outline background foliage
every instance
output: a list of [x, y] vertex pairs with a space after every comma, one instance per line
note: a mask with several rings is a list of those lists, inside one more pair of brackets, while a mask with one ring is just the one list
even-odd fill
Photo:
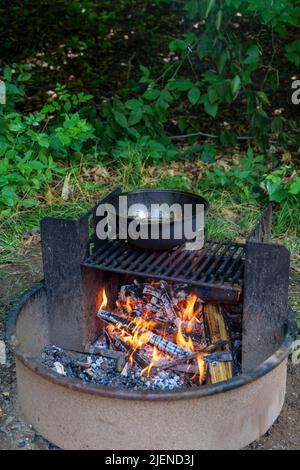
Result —
[[[7, 104], [0, 106], [0, 217], [7, 218], [15, 212], [72, 198], [93, 197], [117, 181], [121, 181], [124, 187], [159, 184], [204, 192], [225, 190], [235, 194], [236, 203], [250, 204], [265, 203], [269, 200], [285, 208], [285, 224], [299, 233], [299, 217], [295, 217], [295, 208], [299, 204], [300, 184], [298, 156], [300, 147], [298, 107], [291, 103], [292, 83], [297, 77], [300, 61], [299, 21], [300, 17], [300, 0], [242, 0], [138, 1], [100, 2], [78, 1], [49, 3], [46, 11], [34, 1], [15, 2], [9, 10], [0, 7], [1, 74], [7, 89]], [[151, 180], [144, 175], [153, 175], [152, 167], [161, 167], [161, 171], [175, 162], [192, 164], [180, 172]], [[28, 42], [21, 41], [25, 34]]]

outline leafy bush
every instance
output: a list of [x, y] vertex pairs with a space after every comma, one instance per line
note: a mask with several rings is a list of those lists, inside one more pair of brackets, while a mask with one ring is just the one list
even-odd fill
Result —
[[[300, 62], [300, 40], [289, 43], [289, 36], [299, 23], [300, 15], [300, 8], [298, 0], [284, 0], [280, 1], [266, 0], [195, 0], [182, 3], [196, 30], [186, 33], [180, 38], [172, 40], [169, 45], [170, 53], [179, 57], [167, 66], [163, 74], [163, 87], [161, 87], [162, 80], [152, 80], [148, 70], [143, 70], [142, 82], [149, 86], [143, 97], [165, 112], [171, 107], [174, 112], [174, 103], [180, 113], [183, 104], [177, 100], [186, 97], [189, 108], [201, 108], [212, 118], [221, 118], [221, 114], [235, 102], [238, 102], [239, 115], [246, 115], [248, 130], [263, 147], [267, 144], [269, 132], [280, 134], [284, 128], [285, 120], [281, 115], [271, 115], [272, 107], [268, 95], [279, 89], [279, 72], [274, 64], [275, 57], [281, 49], [287, 60], [298, 66]], [[220, 134], [220, 139], [223, 144], [232, 143], [237, 136], [233, 131], [223, 130]], [[184, 118], [179, 120], [179, 127], [182, 132], [191, 128], [191, 122]]]
[[[299, 0], [191, 0], [176, 4], [185, 11], [185, 34], [169, 39], [169, 52], [164, 68], [158, 72], [140, 65], [140, 79], [129, 92], [124, 90], [116, 96], [95, 101], [92, 95], [84, 93], [70, 93], [65, 85], [57, 85], [51, 100], [35, 113], [20, 113], [19, 106], [25, 95], [24, 85], [32, 78], [29, 65], [14, 65], [3, 70], [7, 91], [7, 104], [0, 107], [0, 212], [6, 214], [16, 207], [30, 207], [41, 203], [49, 186], [63, 179], [72, 167], [106, 162], [112, 160], [129, 175], [124, 181], [125, 185], [138, 185], [145, 164], [156, 164], [182, 158], [199, 158], [207, 168], [205, 180], [199, 183], [208, 189], [209, 185], [221, 188], [236, 186], [245, 201], [268, 196], [271, 201], [281, 202], [299, 194], [299, 179], [286, 167], [274, 170], [273, 163], [265, 156], [255, 155], [252, 150], [237, 163], [221, 166], [212, 140], [223, 145], [234, 146], [240, 138], [247, 141], [252, 139], [261, 146], [266, 156], [270, 135], [275, 136], [282, 143], [292, 142], [286, 131], [290, 128], [297, 131], [297, 119], [289, 120], [280, 112], [276, 114], [270, 98], [278, 90], [281, 71], [277, 68], [276, 57], [281, 55], [290, 67], [300, 65], [300, 42], [290, 39], [300, 20]], [[95, 25], [102, 18], [88, 2], [84, 2], [83, 11], [81, 3], [71, 1], [70, 13], [79, 11]], [[68, 45], [88, 47], [88, 20], [85, 24], [86, 41], [83, 46], [75, 35]], [[187, 146], [175, 146], [178, 138], [188, 142]], [[199, 135], [206, 138], [205, 144], [199, 145]], [[174, 185], [185, 185], [185, 181], [177, 180]], [[105, 33], [110, 30], [105, 22], [103, 27]]]
[[266, 171], [266, 166], [265, 157], [262, 155], [254, 155], [253, 150], [249, 148], [246, 156], [242, 157], [238, 163], [234, 163], [230, 166], [226, 164], [222, 166], [215, 163], [206, 171], [205, 176], [200, 182], [200, 187], [206, 190], [210, 188], [216, 189], [220, 188], [231, 189], [234, 187], [234, 189], [240, 192], [240, 197], [243, 202], [248, 202], [257, 200], [262, 197], [262, 193], [260, 189], [260, 185], [263, 175]]
[[[145, 66], [140, 66], [141, 76], [133, 96], [123, 101], [118, 99], [106, 100], [99, 107], [94, 126], [101, 141], [101, 150], [106, 156], [115, 142], [123, 139], [139, 142], [142, 136], [148, 136], [170, 150], [161, 152], [160, 159], [173, 159], [178, 155], [171, 139], [173, 133], [185, 133], [190, 142], [196, 140], [203, 127], [209, 127], [209, 122], [213, 122], [217, 139], [224, 145], [234, 145], [241, 136], [240, 127], [266, 151], [271, 134], [275, 135], [281, 142], [286, 143], [288, 139], [286, 131], [297, 127], [296, 123], [275, 110], [276, 103], [271, 104], [271, 96], [279, 92], [281, 70], [278, 69], [275, 60], [278, 56], [298, 66], [300, 61], [300, 44], [298, 40], [290, 42], [290, 35], [297, 26], [300, 18], [300, 7], [297, 0], [284, 0], [280, 1], [266, 0], [191, 0], [187, 2], [178, 2], [184, 9], [190, 22], [190, 31], [177, 38], [172, 38], [169, 44], [169, 55], [166, 65], [158, 76]], [[198, 120], [188, 117], [196, 113], [200, 114]], [[224, 128], [222, 124], [225, 119], [230, 121]], [[294, 132], [296, 145], [300, 145]]]
[[[59, 163], [64, 160], [71, 165], [79, 159], [83, 148], [95, 139], [92, 126], [76, 112], [68, 113], [71, 108], [87, 101], [89, 97], [82, 94], [71, 96], [66, 92], [64, 87], [58, 87], [58, 100], [46, 106], [39, 112], [35, 114], [22, 114], [14, 110], [16, 103], [24, 94], [23, 82], [30, 79], [29, 72], [24, 73], [21, 67], [21, 72], [16, 77], [15, 82], [7, 82], [7, 104], [0, 106], [0, 209], [2, 216], [7, 215], [12, 207], [31, 207], [39, 204], [44, 189], [53, 182], [55, 175], [62, 176], [68, 170]], [[13, 79], [13, 69], [6, 68], [3, 76]], [[56, 126], [48, 126], [51, 120], [56, 122]]]
[[284, 166], [277, 169], [269, 174], [265, 175], [265, 178], [262, 184], [269, 196], [270, 201], [281, 203], [292, 197], [300, 195], [300, 178], [292, 167]]

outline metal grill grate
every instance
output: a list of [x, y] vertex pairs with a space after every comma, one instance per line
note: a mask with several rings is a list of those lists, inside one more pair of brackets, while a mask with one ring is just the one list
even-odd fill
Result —
[[244, 266], [244, 245], [219, 241], [207, 241], [203, 249], [196, 251], [185, 251], [180, 247], [170, 252], [153, 252], [135, 248], [125, 242], [115, 241], [107, 241], [84, 262], [83, 266], [91, 267], [106, 271], [177, 282], [188, 284], [209, 289], [231, 291], [237, 298], [241, 292]]

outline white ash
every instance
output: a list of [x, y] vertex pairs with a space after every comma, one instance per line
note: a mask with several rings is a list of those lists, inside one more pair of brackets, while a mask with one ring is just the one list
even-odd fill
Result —
[[114, 359], [99, 356], [91, 354], [82, 354], [77, 356], [76, 359], [66, 351], [54, 345], [50, 345], [44, 348], [41, 358], [43, 364], [59, 375], [63, 370], [66, 377], [73, 378], [88, 383], [117, 388], [139, 390], [137, 389], [152, 390], [171, 390], [185, 387], [185, 385], [179, 376], [171, 371], [162, 371], [148, 378], [146, 374], [141, 377], [141, 368], [135, 364], [129, 367], [126, 372], [122, 374], [116, 371]]

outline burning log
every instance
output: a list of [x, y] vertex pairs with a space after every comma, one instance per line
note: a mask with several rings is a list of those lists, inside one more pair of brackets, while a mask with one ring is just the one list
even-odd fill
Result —
[[165, 287], [165, 283], [160, 282], [158, 289], [156, 285], [148, 284], [144, 285], [143, 294], [150, 297], [150, 303], [152, 308], [159, 307], [160, 310], [162, 310], [163, 316], [166, 315], [169, 321], [174, 322], [176, 318], [176, 313], [173, 306], [172, 302], [168, 294], [167, 288]]
[[[203, 355], [203, 360], [206, 360], [208, 362], [214, 362], [218, 359], [219, 360], [232, 360], [232, 355], [228, 350], [226, 353], [219, 351], [229, 344], [229, 342], [220, 340], [203, 348], [192, 354], [188, 357], [180, 358], [176, 360], [169, 362], [161, 364], [156, 364], [151, 371], [155, 372], [161, 370], [172, 370], [184, 373], [187, 372], [193, 374], [197, 373], [197, 367], [190, 363], [196, 359], [199, 354]], [[228, 354], [228, 356], [223, 355], [220, 359], [220, 356], [216, 356], [216, 354]]]
[[142, 298], [142, 288], [140, 284], [130, 284], [126, 285], [123, 285], [120, 290], [118, 296], [119, 301], [122, 303], [126, 303], [128, 297], [132, 298], [133, 300], [137, 300]]
[[[132, 355], [133, 360], [143, 369], [149, 366], [150, 362], [140, 355], [138, 351], [135, 351], [131, 352], [131, 347], [124, 342], [117, 334], [113, 332], [109, 332], [108, 336], [110, 340], [112, 345], [117, 349], [123, 351], [128, 357], [128, 355]], [[125, 368], [123, 367], [122, 371]]]
[[134, 362], [142, 368], [141, 374], [153, 375], [163, 371], [169, 371], [179, 375], [181, 380], [186, 381], [189, 385], [198, 383], [203, 384], [208, 380], [213, 383], [229, 379], [233, 374], [233, 359], [230, 348], [231, 342], [223, 315], [218, 306], [211, 304], [203, 305], [202, 300], [194, 293], [181, 291], [177, 298], [170, 299], [165, 283], [161, 282], [153, 284], [135, 284], [123, 286], [119, 293], [119, 299], [116, 303], [116, 309], [111, 312], [105, 310], [105, 304], [101, 305], [100, 309], [97, 315], [107, 326], [104, 333], [108, 340], [109, 346], [126, 354], [130, 363]]
[[[229, 334], [226, 325], [225, 321], [219, 306], [212, 304], [205, 304], [204, 309], [204, 319], [211, 342], [214, 343], [220, 341], [226, 341], [227, 343], [225, 347], [224, 346], [225, 350], [229, 351], [230, 347], [228, 343], [230, 340]], [[233, 371], [232, 362], [218, 362], [216, 363], [210, 363], [209, 365], [211, 381], [212, 383], [216, 383], [221, 381], [228, 380], [233, 377]]]
[[134, 284], [122, 286], [119, 293], [119, 302], [123, 305], [127, 305], [128, 299], [133, 303], [138, 305], [133, 306], [133, 313], [138, 316], [142, 316], [143, 311], [147, 310], [156, 316], [164, 319], [167, 317], [168, 322], [174, 322], [176, 318], [176, 313], [168, 293], [167, 284], [163, 282], [150, 284]]
[[120, 325], [132, 334], [138, 328], [139, 333], [146, 333], [148, 341], [152, 346], [156, 346], [159, 350], [167, 354], [177, 357], [189, 357], [191, 354], [191, 352], [179, 346], [173, 342], [158, 335], [144, 328], [143, 327], [139, 328], [127, 319], [103, 310], [98, 312], [98, 317], [102, 320], [110, 324]]

